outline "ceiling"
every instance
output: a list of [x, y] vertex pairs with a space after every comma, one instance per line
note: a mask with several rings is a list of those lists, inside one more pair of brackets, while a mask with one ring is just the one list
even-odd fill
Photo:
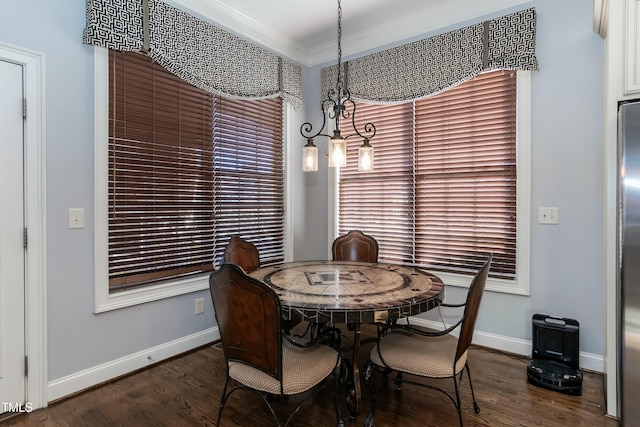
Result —
[[[169, 2], [190, 10], [205, 19], [217, 25], [304, 65], [313, 66], [337, 59], [337, 0], [169, 0]], [[430, 32], [528, 2], [529, 0], [342, 0], [342, 51], [344, 57]]]

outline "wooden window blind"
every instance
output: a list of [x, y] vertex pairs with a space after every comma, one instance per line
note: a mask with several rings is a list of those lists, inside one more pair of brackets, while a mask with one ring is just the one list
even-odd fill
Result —
[[[265, 166], [242, 157], [240, 148], [235, 155], [224, 157], [226, 151], [215, 145], [232, 145], [241, 141], [248, 145], [258, 135], [268, 134], [278, 139], [275, 144], [261, 146], [263, 151], [279, 146], [277, 168], [282, 168], [282, 112], [281, 101], [235, 101], [228, 104], [209, 93], [194, 87], [168, 72], [145, 56], [137, 53], [110, 51], [109, 182], [109, 291], [117, 291], [190, 275], [205, 273], [213, 269], [213, 260], [220, 257], [229, 236], [215, 234], [220, 231], [243, 233], [237, 226], [237, 198], [228, 198], [228, 194], [239, 195], [237, 189], [242, 187], [243, 195], [256, 191], [268, 193], [271, 200], [279, 197], [268, 186], [247, 188], [243, 186], [251, 169]], [[240, 120], [216, 121], [218, 117], [231, 117], [239, 114], [265, 116], [260, 125], [277, 129], [271, 133], [239, 125]], [[245, 204], [258, 203], [263, 196], [251, 195]], [[242, 170], [232, 178], [220, 178], [220, 172], [230, 173]], [[225, 135], [236, 132], [234, 143]]]
[[[342, 170], [340, 179], [339, 226], [340, 234], [356, 227], [378, 238], [380, 245], [380, 259], [420, 264], [436, 270], [472, 275], [482, 265], [488, 251], [494, 253], [491, 276], [509, 279], [516, 277], [516, 72], [499, 70], [483, 74], [448, 91], [413, 103], [389, 106], [362, 104], [358, 105], [358, 119], [375, 122], [379, 133], [372, 142], [375, 148], [375, 170], [371, 173], [358, 173], [355, 161]], [[361, 142], [348, 140], [353, 153]]]
[[214, 133], [214, 189], [216, 196], [214, 204], [215, 219], [216, 253], [222, 253], [232, 234], [240, 234], [242, 238], [255, 244], [259, 248], [261, 264], [284, 261], [284, 193], [284, 156], [282, 102], [280, 98], [255, 101], [249, 102], [216, 97], [213, 125]]
[[357, 163], [357, 150], [363, 141], [359, 138], [348, 138], [347, 166], [340, 169], [339, 200], [339, 234], [344, 234], [350, 230], [359, 229], [375, 237], [378, 241], [380, 249], [379, 258], [391, 261], [413, 262], [413, 237], [414, 221], [413, 214], [415, 202], [414, 193], [414, 166], [412, 142], [414, 135], [414, 128], [411, 119], [414, 107], [411, 103], [391, 105], [357, 104], [356, 124], [360, 130], [365, 122], [374, 122], [378, 132], [372, 142], [375, 149], [374, 172], [358, 172]]

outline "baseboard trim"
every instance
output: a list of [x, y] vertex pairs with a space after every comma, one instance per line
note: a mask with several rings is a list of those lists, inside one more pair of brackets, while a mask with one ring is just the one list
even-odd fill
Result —
[[[476, 330], [473, 339], [473, 344], [523, 356], [531, 356], [532, 342], [528, 340], [519, 339]], [[586, 370], [602, 373], [604, 372], [604, 358], [600, 355], [583, 352], [579, 352], [580, 368]], [[436, 330], [440, 330], [444, 329], [443, 324], [439, 322], [427, 320], [419, 318], [411, 318], [411, 323], [416, 325], [430, 328]]]
[[220, 338], [219, 330], [217, 326], [174, 340], [100, 365], [51, 381], [47, 384], [48, 392], [48, 403], [105, 382], [153, 364], [215, 341]]
[[[154, 347], [48, 382], [48, 402], [51, 402], [151, 365], [160, 361], [170, 358], [220, 339], [218, 326]], [[476, 330], [473, 339], [474, 344], [514, 354], [530, 357], [532, 345], [531, 341], [504, 336]], [[600, 355], [580, 351], [580, 369], [604, 373], [604, 358]], [[412, 318], [410, 323], [438, 330], [444, 329], [442, 323], [418, 318]]]

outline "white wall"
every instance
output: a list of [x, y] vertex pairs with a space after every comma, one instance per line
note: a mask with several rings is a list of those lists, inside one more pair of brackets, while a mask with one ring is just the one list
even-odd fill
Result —
[[[294, 195], [299, 201], [294, 212], [296, 224], [303, 224], [296, 228], [294, 245], [295, 251], [293, 260], [314, 260], [327, 259], [328, 225], [327, 219], [329, 214], [327, 206], [328, 190], [327, 145], [327, 138], [317, 137], [314, 141], [318, 148], [318, 171], [311, 173], [302, 173], [302, 147], [306, 144], [306, 140], [300, 135], [299, 126], [294, 129], [294, 140], [289, 142], [292, 146], [295, 161], [291, 166], [296, 177], [294, 181]], [[320, 89], [320, 66], [305, 70], [303, 84], [305, 89], [304, 108], [305, 119], [311, 123], [314, 131], [318, 131], [322, 123]], [[300, 210], [297, 209], [300, 204], [304, 208]]]
[[[476, 328], [482, 341], [489, 344], [499, 341], [506, 348], [530, 350], [532, 314], [541, 313], [573, 318], [580, 322], [580, 348], [583, 356], [592, 361], [591, 368], [601, 368], [604, 351], [603, 206], [603, 104], [604, 42], [592, 29], [593, 11], [591, 2], [580, 0], [538, 0], [472, 21], [461, 23], [459, 27], [534, 6], [537, 12], [536, 52], [540, 70], [532, 73], [531, 200], [531, 276], [529, 297], [486, 292]], [[303, 177], [305, 181], [307, 244], [314, 241], [313, 248], [307, 247], [296, 259], [325, 257], [327, 252], [326, 190], [327, 174], [326, 162], [319, 162], [319, 172], [312, 178]], [[309, 69], [310, 82], [315, 86], [308, 89], [305, 107], [312, 115], [320, 105], [319, 70], [330, 63]], [[542, 206], [558, 206], [560, 220], [558, 225], [537, 225], [537, 209]], [[459, 288], [447, 288], [446, 297], [453, 301], [463, 301], [467, 290]], [[312, 123], [322, 123], [317, 113]], [[403, 44], [416, 39], [411, 39], [393, 45]], [[426, 34], [417, 38], [429, 37], [434, 34]]]

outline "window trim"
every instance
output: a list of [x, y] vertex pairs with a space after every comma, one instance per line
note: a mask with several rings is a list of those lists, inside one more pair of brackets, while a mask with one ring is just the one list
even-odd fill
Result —
[[[117, 292], [109, 292], [108, 267], [108, 146], [109, 83], [108, 49], [94, 45], [94, 266], [94, 313], [99, 313], [204, 290], [209, 288], [209, 274], [205, 274]], [[291, 204], [287, 201], [288, 194], [285, 194], [285, 236], [290, 236], [291, 224]], [[292, 114], [286, 114], [285, 125], [285, 135], [291, 135]], [[285, 176], [285, 188], [289, 190], [292, 178], [288, 172]], [[285, 142], [285, 157], [289, 151], [289, 144]], [[287, 113], [293, 109], [285, 102]], [[286, 240], [285, 242], [285, 260], [288, 255]]]
[[295, 110], [292, 104], [285, 102], [284, 115], [284, 124], [285, 128], [284, 132], [285, 144], [284, 150], [285, 196], [285, 225], [284, 236], [285, 240], [284, 245], [284, 261], [287, 262], [293, 261], [293, 254], [295, 253], [294, 242], [294, 235], [295, 223], [292, 209], [295, 201], [293, 187], [295, 177], [294, 169], [291, 165], [295, 164], [294, 158], [293, 145], [288, 143], [288, 141], [295, 141], [294, 126], [292, 126]]
[[[515, 280], [488, 278], [486, 286], [486, 290], [504, 293], [529, 296], [530, 290], [530, 237], [531, 215], [530, 173], [531, 151], [531, 71], [517, 71], [518, 75], [516, 99], [516, 138], [517, 172], [517, 217], [516, 276]], [[332, 173], [330, 168], [328, 180], [329, 189], [328, 193], [329, 219], [328, 229], [329, 233], [328, 242], [332, 241], [337, 237], [338, 211], [337, 207], [339, 178], [337, 173]], [[443, 272], [437, 272], [438, 277], [442, 279], [445, 284], [458, 287], [468, 287], [470, 283], [470, 276]]]

